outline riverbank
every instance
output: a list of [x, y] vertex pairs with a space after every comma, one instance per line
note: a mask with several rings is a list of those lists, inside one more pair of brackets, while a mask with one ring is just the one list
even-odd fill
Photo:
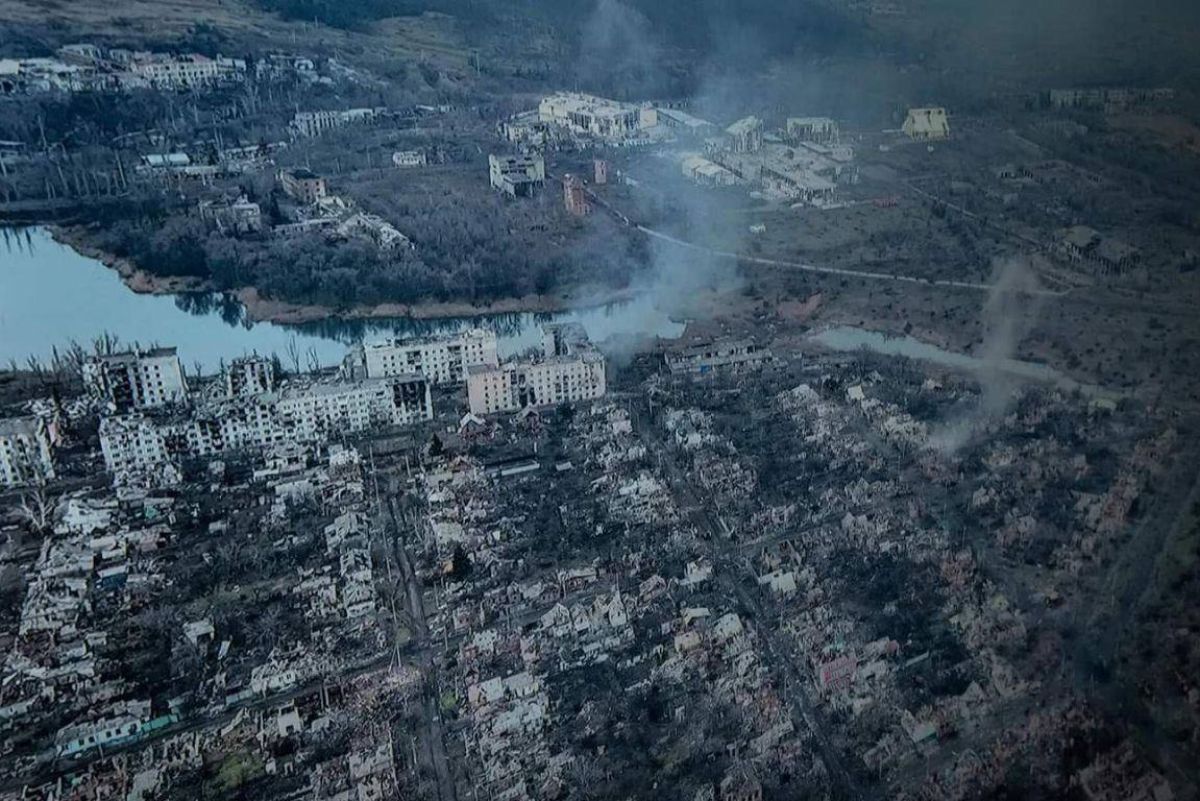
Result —
[[[482, 304], [455, 302], [389, 303], [338, 308], [316, 304], [303, 304], [263, 297], [255, 287], [244, 287], [230, 292], [244, 307], [246, 320], [253, 323], [266, 322], [287, 325], [295, 325], [332, 320], [367, 320], [393, 318], [432, 320], [518, 313], [551, 314], [628, 302], [636, 297], [634, 290], [584, 286], [568, 292], [545, 295], [537, 294], [501, 299]], [[221, 291], [209, 281], [188, 276], [160, 276], [147, 272], [129, 260], [101, 250], [88, 241], [85, 229], [75, 226], [47, 226], [54, 239], [85, 257], [96, 260], [117, 273], [126, 287], [137, 294], [158, 295]]]
[[158, 276], [144, 270], [127, 258], [120, 257], [99, 248], [88, 241], [85, 228], [81, 226], [45, 225], [45, 229], [49, 231], [54, 240], [70, 248], [83, 256], [97, 261], [116, 272], [127, 287], [137, 294], [166, 295], [194, 292], [211, 292], [217, 289], [209, 282], [192, 276]]

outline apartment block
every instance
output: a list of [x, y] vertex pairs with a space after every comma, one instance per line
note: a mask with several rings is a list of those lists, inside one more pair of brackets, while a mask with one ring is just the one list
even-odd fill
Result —
[[186, 384], [175, 348], [158, 348], [149, 350], [91, 357], [84, 364], [82, 370], [84, 384], [92, 397], [106, 404], [110, 411], [119, 412], [160, 407], [185, 401], [187, 396]]
[[496, 333], [485, 329], [471, 329], [450, 337], [436, 337], [405, 340], [391, 340], [369, 343], [351, 353], [351, 358], [368, 378], [382, 378], [407, 374], [420, 374], [433, 384], [460, 384], [465, 382], [469, 368], [477, 366], [495, 367], [499, 364]]
[[274, 360], [259, 356], [251, 356], [234, 360], [226, 369], [224, 374], [226, 397], [250, 396], [270, 392], [275, 389], [277, 379]]
[[543, 352], [540, 359], [508, 362], [497, 366], [476, 366], [469, 368], [467, 381], [469, 405], [472, 413], [478, 415], [501, 413], [596, 399], [606, 394], [606, 366], [604, 357], [591, 346], [582, 327], [576, 325], [546, 326], [543, 332]]
[[290, 170], [283, 170], [278, 173], [278, 180], [285, 193], [299, 202], [311, 205], [328, 196], [328, 189], [325, 179], [304, 167]]
[[299, 135], [309, 137], [317, 136], [329, 130], [348, 125], [372, 122], [380, 115], [381, 109], [367, 108], [356, 108], [331, 112], [327, 110], [298, 112], [293, 116], [292, 127]]
[[103, 419], [100, 429], [101, 448], [107, 467], [118, 484], [145, 482], [163, 474], [164, 469], [177, 468], [183, 458], [207, 458], [231, 451], [265, 448], [285, 443], [321, 443], [335, 437], [388, 427], [411, 425], [434, 417], [429, 382], [421, 375], [407, 375], [386, 378], [288, 385], [276, 392], [225, 399], [197, 409], [188, 415], [153, 416], [141, 413]]
[[0, 486], [9, 488], [36, 484], [55, 477], [50, 437], [45, 420], [32, 416], [15, 418], [0, 419]]

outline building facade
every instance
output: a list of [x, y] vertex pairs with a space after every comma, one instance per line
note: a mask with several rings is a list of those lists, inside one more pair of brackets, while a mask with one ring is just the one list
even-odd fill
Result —
[[324, 178], [305, 168], [298, 168], [290, 170], [282, 170], [278, 175], [279, 182], [285, 193], [299, 202], [311, 205], [328, 196], [328, 188]]
[[581, 93], [560, 92], [543, 98], [539, 103], [538, 116], [540, 122], [560, 126], [574, 133], [612, 141], [621, 141], [635, 136], [643, 127], [643, 110], [636, 106]]
[[277, 379], [274, 360], [266, 357], [251, 356], [234, 360], [226, 369], [224, 374], [226, 397], [239, 397], [257, 395], [273, 391], [276, 386]]
[[787, 123], [787, 137], [794, 142], [809, 142], [832, 145], [838, 143], [840, 134], [838, 123], [831, 118], [819, 117], [803, 117], [799, 118], [788, 118]]
[[162, 418], [141, 414], [104, 418], [100, 428], [100, 440], [106, 466], [118, 484], [137, 483], [162, 474], [165, 467], [176, 467], [183, 458], [205, 458], [232, 451], [267, 448], [285, 443], [321, 443], [340, 435], [361, 433], [373, 429], [410, 425], [433, 418], [433, 409], [429, 383], [423, 376], [409, 375], [386, 378], [287, 386], [278, 392], [221, 400], [189, 414]]
[[546, 326], [543, 332], [543, 355], [537, 360], [510, 362], [496, 366], [477, 366], [469, 368], [467, 380], [469, 405], [472, 413], [478, 415], [494, 414], [596, 399], [606, 394], [606, 365], [603, 356], [592, 348], [581, 326], [574, 325]]
[[758, 368], [772, 359], [771, 351], [745, 339], [725, 339], [698, 343], [693, 342], [667, 351], [664, 358], [669, 371], [674, 374], [705, 374], [721, 368], [733, 371]]
[[575, 175], [567, 175], [563, 177], [564, 200], [564, 206], [567, 212], [573, 216], [586, 216], [591, 210], [584, 188], [582, 180]]
[[187, 395], [186, 383], [175, 348], [159, 348], [151, 350], [92, 357], [83, 364], [82, 373], [85, 386], [92, 397], [106, 404], [111, 411], [119, 412], [160, 407], [185, 402]]
[[329, 130], [347, 125], [372, 122], [379, 116], [380, 110], [369, 108], [357, 108], [344, 110], [328, 110], [295, 112], [291, 126], [298, 135], [309, 137], [317, 136]]
[[472, 329], [450, 337], [417, 339], [400, 341], [390, 340], [366, 344], [351, 354], [351, 359], [357, 361], [363, 375], [369, 378], [383, 378], [407, 374], [420, 374], [433, 384], [460, 384], [466, 381], [468, 369], [476, 366], [495, 367], [499, 364], [496, 333], [485, 329]]
[[489, 154], [489, 177], [492, 188], [514, 197], [531, 195], [545, 183], [545, 165], [543, 157], [535, 152], [530, 154], [505, 155]]
[[0, 419], [0, 486], [8, 488], [38, 484], [55, 477], [50, 435], [45, 420], [33, 416], [16, 418]]
[[764, 128], [762, 120], [755, 116], [749, 116], [734, 123], [726, 129], [730, 150], [735, 153], [754, 153], [762, 150], [764, 138]]
[[916, 108], [910, 109], [902, 127], [903, 132], [911, 139], [921, 141], [946, 139], [950, 134], [950, 129], [947, 112], [944, 108]]

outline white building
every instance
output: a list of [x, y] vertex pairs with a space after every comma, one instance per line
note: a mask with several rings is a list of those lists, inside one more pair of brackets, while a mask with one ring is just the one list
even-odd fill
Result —
[[292, 127], [298, 134], [309, 137], [317, 136], [329, 130], [352, 124], [373, 122], [380, 113], [380, 109], [366, 108], [356, 108], [338, 111], [310, 111], [298, 112], [293, 116]]
[[154, 408], [185, 401], [187, 394], [186, 384], [175, 348], [157, 348], [149, 351], [133, 351], [124, 353], [91, 357], [83, 366], [82, 371], [85, 386], [93, 397], [105, 403], [112, 411], [121, 412], [137, 409]]
[[366, 378], [381, 378], [406, 374], [419, 374], [435, 384], [460, 384], [465, 381], [469, 368], [477, 366], [498, 367], [497, 334], [487, 329], [472, 329], [450, 337], [392, 340], [369, 343], [350, 355], [358, 361]]
[[729, 140], [729, 148], [736, 153], [755, 153], [763, 148], [764, 126], [762, 120], [755, 116], [748, 116], [732, 124], [725, 130]]
[[129, 70], [132, 74], [147, 81], [151, 85], [157, 88], [185, 88], [209, 85], [216, 82], [221, 74], [221, 69], [217, 61], [198, 54], [176, 56], [147, 54], [130, 65]]
[[902, 127], [903, 132], [913, 140], [938, 140], [947, 138], [950, 134], [950, 129], [947, 112], [944, 108], [914, 108], [909, 110], [905, 121]]
[[426, 154], [420, 150], [412, 150], [408, 151], [395, 151], [392, 156], [393, 165], [399, 168], [412, 168], [425, 166], [427, 162]]
[[106, 465], [118, 484], [154, 480], [168, 467], [187, 457], [209, 457], [228, 451], [265, 448], [286, 443], [311, 443], [328, 441], [332, 437], [432, 419], [433, 411], [429, 382], [420, 375], [407, 375], [357, 381], [289, 385], [279, 391], [223, 400], [197, 410], [194, 414], [160, 418], [137, 414], [105, 418], [100, 425], [101, 448]]
[[8, 488], [38, 483], [55, 477], [50, 438], [45, 420], [33, 416], [17, 418], [0, 419], [0, 486]]
[[474, 366], [468, 369], [467, 382], [470, 411], [478, 416], [597, 399], [606, 394], [606, 365], [603, 356], [593, 349], [580, 326], [548, 326], [544, 329], [542, 357], [536, 360], [510, 362], [496, 366]]
[[653, 109], [645, 109], [629, 104], [580, 93], [560, 92], [543, 98], [539, 103], [538, 116], [540, 122], [560, 126], [574, 133], [616, 142], [634, 137], [643, 129], [656, 124], [656, 116]]
[[834, 119], [823, 117], [794, 117], [787, 120], [787, 134], [789, 139], [796, 142], [812, 142], [820, 144], [837, 144], [840, 136], [838, 123]]
[[535, 152], [527, 154], [503, 155], [489, 154], [489, 177], [492, 188], [500, 190], [513, 197], [530, 195], [545, 183], [545, 165], [543, 157]]
[[258, 355], [236, 359], [226, 368], [224, 376], [226, 397], [252, 396], [272, 391], [275, 387], [277, 379], [274, 360]]

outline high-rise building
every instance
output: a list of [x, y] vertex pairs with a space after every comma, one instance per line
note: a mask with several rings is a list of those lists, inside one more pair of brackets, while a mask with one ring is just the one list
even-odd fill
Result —
[[175, 348], [158, 348], [145, 351], [136, 350], [124, 353], [91, 357], [83, 364], [82, 373], [85, 386], [91, 395], [107, 405], [110, 411], [119, 412], [160, 407], [185, 401], [187, 396], [186, 384]]

